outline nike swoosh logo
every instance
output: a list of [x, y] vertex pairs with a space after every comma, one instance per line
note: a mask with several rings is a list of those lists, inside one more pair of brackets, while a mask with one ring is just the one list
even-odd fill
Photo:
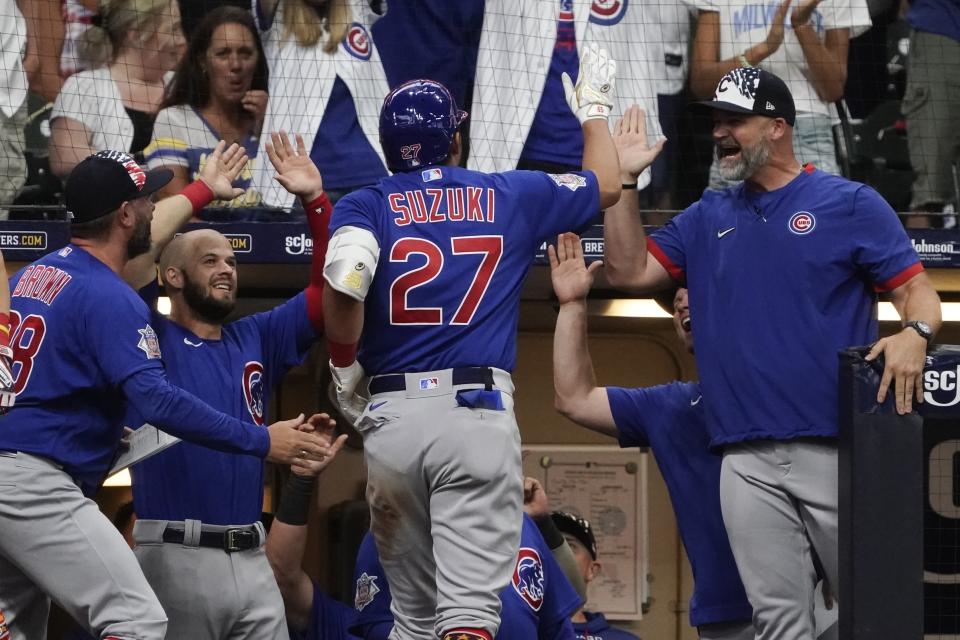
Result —
[[729, 233], [735, 230], [736, 227], [732, 227], [721, 231], [717, 230], [717, 237], [718, 239], [723, 237]]
[[199, 347], [203, 346], [203, 342], [195, 343], [186, 338], [187, 337], [183, 338], [183, 342], [188, 345], [194, 347]]
[[695, 399], [691, 399], [690, 404], [692, 406], [696, 406], [700, 401], [702, 397], [702, 394]]
[[370, 411], [373, 411], [387, 403], [388, 401], [384, 400], [384, 401], [377, 402], [370, 405], [369, 408]]

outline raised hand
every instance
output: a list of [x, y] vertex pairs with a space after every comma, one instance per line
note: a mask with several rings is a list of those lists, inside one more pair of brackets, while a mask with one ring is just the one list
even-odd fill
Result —
[[791, 23], [794, 28], [808, 24], [816, 8], [823, 0], [801, 0], [791, 13]]
[[347, 434], [336, 435], [336, 422], [327, 413], [313, 414], [300, 428], [306, 431], [310, 431], [322, 438], [327, 444], [327, 453], [314, 460], [309, 458], [298, 458], [291, 466], [291, 471], [299, 475], [310, 476], [317, 476], [331, 463], [347, 440]]
[[233, 182], [244, 168], [248, 158], [244, 148], [235, 143], [227, 147], [226, 142], [221, 140], [213, 151], [207, 158], [198, 178], [205, 183], [219, 200], [230, 200], [243, 194], [244, 190], [233, 186]]
[[586, 266], [583, 257], [582, 247], [579, 236], [572, 233], [565, 233], [558, 236], [556, 247], [548, 246], [548, 253], [551, 269], [551, 277], [554, 290], [560, 304], [577, 301], [585, 299], [593, 283], [596, 272], [602, 265], [602, 261], [596, 261]]
[[636, 182], [638, 177], [646, 168], [650, 166], [663, 149], [667, 139], [661, 139], [653, 147], [649, 146], [646, 130], [646, 113], [637, 105], [632, 105], [616, 123], [614, 128], [613, 139], [618, 154], [621, 174], [621, 181], [626, 184]]
[[310, 157], [301, 135], [296, 134], [296, 148], [292, 145], [286, 132], [282, 130], [279, 134], [271, 132], [271, 142], [266, 142], [266, 150], [271, 163], [277, 174], [275, 178], [286, 190], [301, 198], [307, 203], [322, 195], [323, 190], [322, 176]]
[[524, 480], [524, 499], [523, 510], [532, 518], [537, 518], [550, 515], [548, 498], [542, 485], [536, 478], [526, 477]]
[[577, 82], [574, 84], [568, 74], [564, 72], [561, 77], [567, 103], [581, 124], [590, 119], [607, 119], [611, 112], [613, 104], [613, 92], [615, 84], [616, 62], [608, 57], [607, 51], [591, 43], [583, 47], [580, 57], [580, 65]]

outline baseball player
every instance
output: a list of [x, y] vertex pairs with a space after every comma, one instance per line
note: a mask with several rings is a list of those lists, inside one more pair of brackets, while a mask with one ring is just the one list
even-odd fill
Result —
[[[139, 518], [135, 528], [136, 557], [168, 616], [168, 637], [196, 639], [255, 638], [287, 638], [282, 599], [262, 547], [266, 536], [259, 519], [263, 502], [263, 463], [257, 456], [233, 454], [184, 441], [133, 467], [133, 494]], [[255, 427], [264, 425], [270, 392], [289, 368], [301, 363], [322, 329], [322, 268], [331, 208], [317, 170], [298, 135], [296, 150], [285, 134], [273, 135], [267, 149], [279, 182], [302, 199], [313, 238], [312, 278], [304, 291], [279, 307], [226, 324], [224, 320], [234, 309], [238, 288], [236, 259], [228, 239], [213, 229], [194, 230], [172, 238], [177, 227], [187, 222], [187, 215], [154, 219], [154, 251], [160, 250], [160, 271], [172, 306], [169, 318], [154, 310], [150, 322], [163, 346], [168, 378], [177, 386], [204, 397], [210, 405]], [[135, 287], [155, 279], [155, 266], [145, 263], [142, 275], [128, 271], [124, 274]], [[154, 309], [158, 288], [151, 286], [142, 292]], [[134, 415], [128, 423], [140, 425], [144, 419]]]
[[[597, 543], [591, 527], [587, 520], [566, 512], [557, 511], [551, 514], [552, 519], [558, 529], [563, 535], [578, 561], [583, 580], [588, 584], [599, 576], [602, 568], [598, 560], [598, 552]], [[636, 636], [628, 632], [611, 627], [602, 613], [586, 611], [582, 606], [574, 612], [572, 618], [577, 640], [639, 640]]]
[[[512, 385], [519, 293], [536, 247], [554, 230], [577, 228], [619, 196], [618, 167], [607, 125], [616, 66], [601, 49], [585, 47], [577, 87], [567, 79], [568, 100], [584, 127], [584, 172], [556, 175], [534, 172], [488, 174], [457, 168], [462, 148], [458, 129], [465, 117], [444, 87], [433, 81], [411, 81], [388, 93], [381, 111], [381, 143], [393, 176], [338, 201], [331, 223], [331, 241], [325, 264], [325, 322], [339, 402], [349, 413], [366, 405], [354, 393], [365, 371], [373, 376], [369, 383], [370, 403], [356, 425], [364, 437], [373, 533], [393, 593], [394, 639], [439, 637], [491, 640], [499, 625], [499, 591], [509, 583], [520, 535], [521, 483], [519, 435], [513, 412]], [[355, 347], [363, 327], [364, 339], [358, 361]]]
[[[0, 602], [13, 640], [44, 638], [50, 597], [54, 598], [78, 621], [102, 638], [159, 640], [165, 637], [166, 616], [122, 536], [87, 496], [99, 486], [118, 450], [126, 404], [134, 406], [146, 420], [181, 438], [224, 450], [283, 462], [326, 453], [326, 443], [316, 435], [297, 430], [304, 418], [278, 422], [264, 429], [219, 412], [167, 381], [160, 346], [144, 303], [119, 275], [129, 258], [150, 248], [150, 222], [155, 205], [150, 196], [170, 180], [169, 171], [144, 171], [128, 154], [105, 150], [87, 158], [74, 169], [65, 186], [66, 205], [72, 216], [71, 243], [45, 256], [13, 276], [11, 317], [14, 373], [18, 404], [0, 423], [0, 553]], [[192, 210], [211, 201], [216, 192], [233, 194], [230, 181], [243, 164], [243, 153], [234, 146], [221, 157], [222, 144], [209, 161], [215, 180], [195, 182], [161, 206]]]
[[[371, 532], [366, 534], [359, 549], [355, 571], [356, 588], [353, 609], [327, 596], [301, 567], [306, 540], [310, 498], [313, 490], [313, 477], [300, 473], [319, 472], [330, 460], [295, 468], [291, 482], [303, 480], [304, 493], [285, 491], [268, 538], [267, 553], [284, 597], [291, 638], [295, 640], [345, 640], [356, 637], [368, 640], [386, 640], [395, 625], [390, 608], [391, 596]], [[574, 640], [570, 617], [582, 600], [566, 578], [531, 511], [524, 514], [520, 546], [510, 584], [500, 592], [503, 622], [495, 638], [502, 640]], [[548, 515], [546, 519], [554, 529], [553, 522]]]
[[[821, 561], [829, 589], [837, 594], [837, 351], [853, 345], [876, 343], [867, 358], [885, 357], [878, 401], [883, 403], [893, 382], [897, 412], [910, 412], [914, 395], [922, 400], [921, 374], [927, 345], [940, 324], [940, 301], [896, 215], [872, 188], [798, 164], [792, 150], [791, 131], [795, 116], [793, 98], [782, 80], [763, 70], [742, 67], [725, 74], [707, 108], [713, 109], [715, 150], [724, 176], [744, 183], [719, 191], [710, 190], [648, 240], [636, 219], [635, 200], [629, 192], [605, 217], [605, 273], [612, 284], [632, 291], [657, 290], [675, 281], [688, 283], [692, 327], [711, 449], [723, 452], [720, 485], [723, 518], [739, 573], [752, 606], [757, 639], [814, 638], [814, 554]], [[888, 291], [904, 322], [903, 331], [877, 342], [876, 290]], [[638, 130], [628, 123], [628, 134]]]
[[[557, 409], [574, 422], [619, 440], [621, 446], [651, 447], [670, 494], [680, 534], [693, 570], [695, 585], [690, 604], [690, 624], [697, 628], [702, 639], [719, 640], [749, 640], [753, 638], [752, 613], [727, 539], [720, 506], [720, 457], [709, 451], [705, 412], [699, 383], [677, 382], [654, 387], [630, 389], [597, 386], [587, 345], [586, 298], [599, 262], [585, 268], [579, 239], [568, 233], [550, 253], [554, 290], [561, 305], [554, 337], [554, 374]], [[683, 344], [692, 351], [693, 343], [686, 289], [679, 289], [673, 305], [674, 326]]]

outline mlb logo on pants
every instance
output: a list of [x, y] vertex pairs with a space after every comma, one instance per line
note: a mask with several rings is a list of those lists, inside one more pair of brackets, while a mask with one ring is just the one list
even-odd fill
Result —
[[439, 387], [439, 379], [436, 377], [432, 377], [428, 378], [421, 378], [419, 381], [419, 390], [428, 390], [435, 389]]

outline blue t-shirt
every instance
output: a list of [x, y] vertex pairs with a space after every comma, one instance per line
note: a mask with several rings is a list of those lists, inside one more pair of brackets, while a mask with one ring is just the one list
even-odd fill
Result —
[[520, 291], [538, 245], [562, 232], [580, 229], [592, 219], [599, 207], [598, 184], [592, 171], [557, 175], [526, 171], [486, 174], [456, 167], [442, 166], [393, 175], [368, 188], [349, 194], [336, 203], [329, 228], [331, 234], [346, 224], [370, 230], [379, 241], [380, 259], [365, 305], [364, 337], [358, 359], [368, 374], [429, 371], [462, 366], [491, 366], [510, 371], [514, 365]]
[[575, 83], [579, 69], [573, 8], [573, 0], [560, 0], [556, 42], [543, 92], [520, 159], [547, 162], [576, 167], [582, 165], [583, 139], [581, 126], [567, 104], [560, 74], [566, 72]]
[[12, 373], [16, 378], [17, 406], [0, 422], [0, 450], [15, 450], [46, 457], [62, 465], [87, 491], [100, 484], [118, 449], [126, 401], [120, 385], [131, 375], [145, 369], [163, 370], [157, 337], [151, 327], [148, 309], [134, 291], [112, 270], [89, 253], [72, 244], [42, 258], [14, 274], [11, 280], [11, 346], [15, 353]]
[[900, 222], [888, 204], [872, 188], [808, 167], [786, 186], [770, 192], [754, 193], [741, 184], [721, 191], [706, 190], [702, 198], [655, 233], [648, 244], [650, 252], [676, 280], [687, 282], [697, 362], [704, 396], [710, 399], [706, 417], [713, 447], [744, 441], [837, 435], [838, 350], [877, 341], [876, 290], [893, 290], [924, 269]]
[[322, 174], [324, 187], [332, 191], [374, 184], [388, 173], [360, 126], [353, 99], [345, 83], [337, 76], [320, 124], [316, 133], [310, 156]]
[[611, 627], [602, 613], [595, 613], [584, 611], [584, 615], [588, 621], [581, 623], [574, 623], [574, 628], [577, 640], [639, 640], [634, 634]]
[[695, 626], [752, 619], [752, 612], [732, 554], [721, 513], [719, 484], [721, 457], [708, 451], [709, 437], [706, 425], [706, 411], [698, 383], [675, 383], [645, 388], [607, 388], [608, 400], [617, 429], [621, 447], [651, 447], [668, 489], [682, 540], [692, 567], [695, 582], [690, 604], [690, 625]]
[[416, 2], [391, 2], [387, 14], [372, 25], [373, 36], [390, 88], [414, 79], [426, 78], [439, 81], [449, 89], [460, 107], [465, 109], [468, 88], [475, 77], [476, 62], [484, 15], [484, 0], [420, 0]]
[[[502, 604], [500, 628], [494, 640], [574, 640], [574, 632], [570, 617], [581, 604], [580, 598], [568, 581], [532, 519], [524, 513], [519, 550], [511, 581], [500, 594]], [[355, 605], [358, 611], [357, 622], [349, 631], [366, 640], [385, 640], [394, 625], [390, 609], [391, 597], [372, 535], [368, 532], [361, 544], [355, 569], [356, 588]]]
[[960, 4], [955, 0], [912, 0], [906, 17], [911, 26], [915, 29], [948, 37], [960, 42]]
[[302, 634], [288, 627], [290, 640], [348, 640], [358, 637], [349, 633], [349, 627], [355, 623], [357, 616], [356, 612], [350, 607], [327, 596], [320, 588], [318, 584], [314, 582], [311, 617], [308, 627]]
[[[249, 316], [223, 326], [221, 340], [204, 340], [157, 312], [153, 313], [151, 321], [163, 348], [168, 379], [176, 385], [201, 397], [213, 407], [253, 425], [263, 427], [271, 389], [278, 384], [288, 369], [302, 362], [317, 335], [307, 316], [305, 294], [301, 293], [285, 303], [269, 311]], [[255, 456], [230, 454], [187, 442], [182, 442], [132, 467], [134, 508], [140, 518], [179, 521], [194, 518], [215, 525], [248, 524], [258, 521], [262, 510], [263, 461]], [[138, 427], [144, 420], [132, 409], [128, 424]], [[155, 303], [156, 287], [150, 286], [148, 294]]]

